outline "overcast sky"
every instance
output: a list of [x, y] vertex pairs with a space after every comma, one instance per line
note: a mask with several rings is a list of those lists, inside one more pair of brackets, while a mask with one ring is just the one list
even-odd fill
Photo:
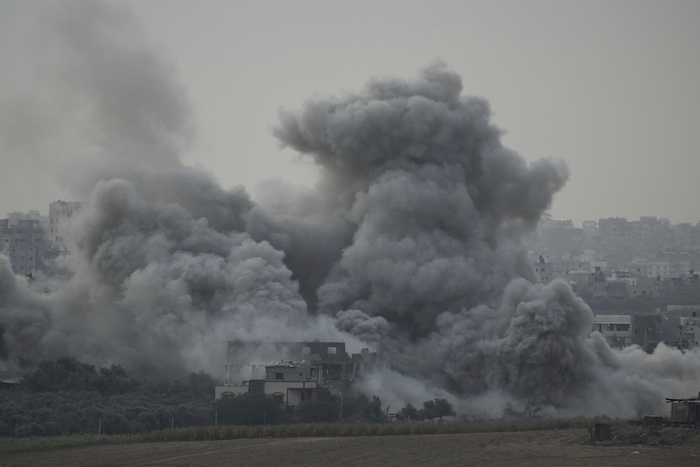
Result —
[[[462, 76], [465, 95], [481, 95], [491, 102], [494, 123], [506, 132], [502, 142], [530, 160], [553, 156], [568, 161], [571, 180], [556, 197], [550, 213], [557, 219], [585, 220], [619, 216], [634, 219], [647, 215], [669, 218], [673, 222], [700, 222], [698, 196], [700, 181], [700, 1], [396, 1], [222, 1], [140, 0], [109, 2], [130, 9], [145, 32], [148, 44], [173, 65], [173, 71], [187, 91], [197, 132], [184, 161], [209, 168], [224, 186], [244, 184], [254, 197], [264, 179], [281, 178], [300, 185], [314, 185], [315, 170], [289, 150], [281, 150], [270, 132], [280, 107], [296, 108], [309, 96], [355, 90], [376, 74], [412, 78], [418, 69], [440, 57]], [[33, 56], [25, 34], [35, 23], [27, 1], [0, 0], [0, 58], [5, 64], [0, 72], [0, 217], [11, 211], [36, 209], [46, 215], [49, 201], [75, 197], [56, 179], [57, 168], [71, 156], [57, 154], [51, 161], [51, 148], [16, 143], [16, 133], [33, 134], [34, 126], [19, 124], [16, 90], [28, 85], [22, 74], [45, 58]]]

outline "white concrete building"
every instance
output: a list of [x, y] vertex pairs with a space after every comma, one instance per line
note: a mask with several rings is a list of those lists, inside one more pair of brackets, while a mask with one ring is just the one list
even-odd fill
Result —
[[596, 315], [594, 323], [593, 330], [601, 333], [612, 347], [623, 347], [632, 344], [632, 317], [629, 315]]
[[65, 251], [69, 249], [71, 245], [70, 234], [70, 227], [71, 223], [79, 213], [82, 206], [82, 202], [71, 202], [59, 200], [49, 204], [49, 226], [46, 234], [50, 242]]

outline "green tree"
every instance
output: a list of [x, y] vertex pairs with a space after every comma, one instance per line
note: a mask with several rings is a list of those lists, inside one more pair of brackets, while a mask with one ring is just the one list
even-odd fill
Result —
[[424, 407], [418, 412], [418, 418], [424, 420], [433, 420], [437, 417], [441, 422], [443, 417], [456, 415], [451, 404], [445, 399], [437, 398], [433, 400], [423, 402]]
[[441, 422], [443, 417], [451, 416], [455, 416], [456, 414], [453, 409], [452, 405], [445, 399], [436, 398], [434, 401], [434, 406], [435, 414]]
[[338, 421], [340, 416], [340, 409], [341, 401], [340, 396], [331, 394], [329, 390], [325, 388], [319, 388], [316, 400], [307, 400], [301, 404], [299, 411], [302, 419], [317, 422], [331, 422]]
[[435, 402], [431, 400], [432, 401], [424, 401], [423, 408], [419, 410], [419, 420], [428, 420], [432, 421], [436, 416]]
[[[101, 420], [103, 433], [136, 433], [168, 427], [173, 423], [178, 427], [209, 425], [214, 421], [213, 391], [214, 379], [204, 372], [194, 373], [169, 384], [164, 382], [142, 382], [128, 376], [121, 366], [115, 365], [97, 370], [93, 366], [71, 358], [60, 358], [54, 361], [41, 362], [36, 370], [25, 377], [17, 391], [0, 393], [0, 436], [21, 436], [66, 435], [97, 432]], [[275, 410], [268, 410], [270, 423], [275, 421]]]
[[53, 361], [45, 361], [41, 362], [36, 370], [30, 374], [24, 377], [23, 382], [25, 386], [34, 391], [43, 392], [74, 391], [96, 391], [97, 373], [94, 366], [79, 361], [73, 357], [63, 357]]
[[112, 365], [109, 367], [100, 369], [96, 376], [95, 388], [100, 394], [105, 395], [125, 394], [133, 391], [139, 386], [139, 382], [133, 378], [129, 378], [126, 373], [120, 365]]
[[382, 406], [380, 398], [372, 395], [372, 399], [362, 393], [354, 396], [350, 395], [344, 397], [343, 404], [343, 419], [354, 419], [360, 422], [367, 423], [382, 423], [386, 421], [386, 416], [382, 410]]
[[214, 394], [214, 389], [216, 385], [216, 381], [214, 377], [202, 371], [195, 373], [191, 373], [187, 378], [190, 394], [194, 397], [212, 398]]
[[407, 403], [407, 405], [403, 408], [401, 410], [398, 415], [402, 421], [410, 421], [414, 422], [419, 419], [419, 415], [418, 411], [411, 403]]

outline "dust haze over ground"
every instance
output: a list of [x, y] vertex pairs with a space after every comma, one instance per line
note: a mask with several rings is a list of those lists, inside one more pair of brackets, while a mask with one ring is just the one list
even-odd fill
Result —
[[540, 407], [547, 415], [607, 415], [633, 417], [663, 409], [663, 397], [695, 395], [700, 384], [700, 355], [659, 346], [651, 356], [637, 348], [612, 351], [599, 333], [590, 333], [594, 316], [588, 306], [561, 280], [539, 285], [520, 238], [534, 226], [568, 178], [567, 165], [557, 158], [530, 163], [500, 143], [501, 131], [491, 123], [488, 100], [465, 96], [461, 77], [439, 60], [421, 69], [415, 78], [378, 77], [355, 93], [312, 97], [297, 109], [282, 109], [272, 136], [317, 164], [321, 176], [317, 187], [301, 188], [274, 181], [259, 201], [251, 199], [244, 187], [223, 188], [205, 168], [186, 166], [180, 161], [196, 131], [184, 88], [177, 80], [177, 72], [142, 35], [129, 11], [98, 2], [33, 3], [41, 8], [27, 18], [32, 54], [13, 67], [11, 91], [0, 91], [0, 150], [5, 161], [44, 160], [74, 197], [88, 202], [73, 226], [74, 252], [64, 263], [73, 273], [69, 280], [14, 277], [6, 258], [0, 257], [0, 363], [6, 367], [30, 367], [40, 359], [71, 355], [101, 365], [116, 363], [141, 376], [167, 378], [202, 369], [218, 374], [224, 362], [226, 340], [344, 340], [353, 352], [365, 346], [380, 351], [383, 363], [358, 386], [395, 407], [446, 396], [461, 412], [493, 416], [505, 404]]

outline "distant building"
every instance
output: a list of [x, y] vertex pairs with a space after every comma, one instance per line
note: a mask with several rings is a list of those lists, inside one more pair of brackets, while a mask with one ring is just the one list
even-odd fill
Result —
[[700, 320], [697, 316], [697, 311], [692, 311], [692, 317], [680, 317], [680, 345], [681, 349], [694, 349], [700, 346]]
[[[343, 342], [323, 342], [319, 341], [299, 342], [266, 342], [228, 341], [228, 361], [226, 379], [226, 385], [215, 387], [215, 397], [219, 398], [247, 393], [262, 393], [277, 399], [286, 406], [293, 407], [316, 397], [318, 388], [323, 387], [337, 393], [343, 393], [362, 372], [366, 371], [374, 362], [376, 354], [364, 348], [360, 354], [348, 355]], [[270, 359], [274, 355], [278, 362], [261, 365], [253, 363], [262, 359]]]
[[307, 400], [316, 400], [318, 393], [317, 391], [319, 386], [317, 381], [304, 379], [295, 380], [273, 379], [266, 378], [246, 381], [239, 385], [221, 386], [215, 386], [215, 398], [218, 399], [236, 396], [247, 393], [265, 394], [286, 407], [297, 407]]
[[73, 201], [71, 202], [59, 200], [49, 204], [49, 229], [47, 233], [47, 237], [51, 243], [64, 251], [68, 251], [71, 245], [70, 240], [70, 232], [69, 227], [70, 223], [81, 210], [82, 203]]
[[605, 293], [605, 297], [615, 299], [622, 300], [628, 297], [628, 292], [629, 282], [623, 279], [614, 279], [606, 278]]
[[38, 220], [26, 219], [18, 219], [15, 224], [11, 224], [7, 218], [0, 221], [0, 252], [9, 257], [12, 267], [14, 273], [27, 275], [36, 273], [42, 266], [42, 257], [46, 248], [45, 237], [45, 233]]
[[632, 315], [596, 315], [595, 317], [593, 330], [601, 333], [611, 347], [621, 348], [632, 344]]
[[632, 345], [638, 345], [647, 352], [652, 352], [662, 340], [662, 316], [653, 314], [621, 315], [601, 315], [595, 315], [593, 330], [601, 333], [611, 347], [620, 348]]
[[642, 297], [653, 297], [658, 295], [658, 282], [654, 278], [644, 277], [637, 277], [635, 281], [629, 284], [628, 289], [629, 297], [633, 298]]
[[594, 272], [589, 277], [589, 295], [594, 298], [608, 298], [608, 286], [607, 279], [604, 273], [600, 268], [601, 267], [596, 267]]
[[633, 344], [637, 344], [644, 350], [649, 353], [653, 352], [657, 345], [664, 340], [662, 336], [663, 330], [663, 316], [656, 314], [637, 314], [632, 316]]
[[575, 229], [574, 223], [570, 220], [555, 220], [547, 216], [543, 216], [539, 223], [539, 228], [544, 229], [549, 229], [568, 230]]
[[539, 256], [538, 262], [534, 264], [536, 274], [538, 277], [540, 282], [545, 284], [550, 283], [554, 279], [553, 274], [553, 264], [545, 262], [545, 258], [543, 256]]
[[590, 232], [597, 233], [598, 229], [598, 222], [593, 220], [586, 220], [588, 221], [583, 221], [582, 226], [583, 231], [586, 232]]
[[23, 212], [17, 211], [6, 214], [10, 225], [17, 225], [19, 220], [33, 220], [38, 221], [42, 228], [46, 229], [48, 225], [48, 217], [42, 215], [36, 210], [31, 210], [28, 212]]
[[646, 277], [665, 279], [666, 278], [672, 277], [673, 270], [673, 266], [670, 262], [664, 261], [658, 261], [656, 262], [648, 262], [644, 265], [646, 269]]
[[603, 239], [616, 241], [621, 240], [631, 240], [633, 237], [633, 226], [624, 218], [600, 218], [598, 224], [598, 231]]

